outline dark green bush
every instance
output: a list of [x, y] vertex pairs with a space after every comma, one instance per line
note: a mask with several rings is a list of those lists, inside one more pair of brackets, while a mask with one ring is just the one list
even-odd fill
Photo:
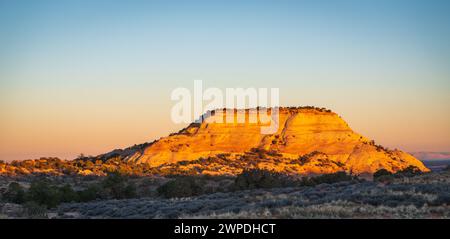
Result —
[[115, 199], [131, 198], [136, 197], [136, 187], [132, 182], [128, 182], [128, 178], [116, 172], [112, 172], [114, 173], [109, 173], [102, 183], [103, 190], [106, 191], [109, 196]]
[[67, 184], [61, 187], [56, 186], [52, 184], [45, 180], [41, 180], [37, 181], [31, 183], [29, 190], [25, 193], [25, 198], [27, 202], [32, 202], [48, 207], [46, 208], [51, 208], [55, 207], [61, 203], [68, 202], [79, 202], [80, 198], [79, 194], [72, 189], [71, 185]]
[[129, 182], [125, 187], [123, 191], [122, 192], [122, 197], [125, 198], [133, 198], [137, 197], [136, 186], [134, 183]]
[[251, 189], [260, 188], [273, 188], [277, 187], [290, 186], [291, 182], [288, 177], [282, 174], [270, 171], [258, 169], [253, 169], [249, 170], [245, 170], [235, 178], [234, 189], [239, 190]]
[[6, 192], [2, 195], [3, 200], [14, 203], [20, 204], [25, 202], [25, 192], [23, 188], [19, 183], [15, 182], [11, 182], [8, 186], [8, 188]]
[[32, 201], [40, 205], [44, 205], [48, 207], [46, 208], [51, 208], [56, 206], [59, 204], [61, 199], [61, 195], [57, 187], [51, 185], [46, 181], [44, 180], [40, 180], [42, 181], [37, 181], [32, 183], [27, 193], [27, 201]]
[[450, 205], [450, 193], [444, 193], [446, 194], [442, 193], [444, 194], [438, 195], [438, 197], [430, 204], [435, 205]]
[[59, 188], [60, 198], [60, 202], [77, 202], [80, 200], [79, 195], [76, 191], [75, 192], [71, 186], [72, 185], [67, 184]]
[[92, 201], [96, 199], [101, 198], [100, 193], [100, 188], [96, 185], [92, 185], [83, 190], [79, 191], [78, 190], [78, 195], [79, 201], [83, 202]]
[[304, 177], [299, 185], [304, 186], [313, 186], [325, 183], [329, 184], [346, 181], [351, 181], [356, 179], [355, 177], [350, 175], [345, 172], [335, 172], [337, 173], [327, 174], [309, 178]]
[[380, 169], [374, 173], [373, 176], [375, 178], [382, 177], [380, 176], [392, 175], [392, 173], [385, 169]]
[[393, 174], [387, 170], [385, 169], [381, 169], [377, 171], [373, 174], [373, 179], [374, 181], [383, 182], [389, 182], [393, 180], [394, 178]]
[[85, 190], [76, 191], [68, 184], [61, 186], [56, 186], [46, 179], [34, 181], [31, 183], [30, 187], [26, 192], [19, 184], [15, 182], [10, 183], [7, 190], [2, 195], [1, 199], [5, 201], [21, 204], [31, 202], [49, 208], [55, 207], [62, 203], [75, 202], [84, 202], [99, 199], [105, 199], [112, 198], [116, 199], [133, 198], [137, 196], [135, 183], [129, 181], [128, 178], [117, 173], [111, 173], [100, 183], [98, 183], [88, 186]]
[[167, 198], [182, 197], [188, 197], [198, 195], [202, 193], [202, 188], [195, 178], [191, 177], [178, 177], [173, 180], [168, 182], [157, 188], [157, 191], [159, 195]]
[[46, 207], [35, 202], [31, 201], [27, 202], [23, 205], [25, 215], [30, 218], [44, 218], [46, 215], [47, 211]]
[[404, 169], [395, 173], [394, 175], [397, 177], [413, 177], [422, 174], [422, 171], [418, 168], [414, 166], [411, 165]]
[[255, 169], [250, 170], [246, 170], [236, 177], [233, 189], [240, 190], [262, 188], [290, 187], [295, 186], [314, 186], [320, 184], [326, 183], [330, 184], [339, 182], [355, 180], [356, 178], [344, 172], [339, 172], [331, 174], [326, 174], [314, 177], [303, 177], [300, 181], [283, 174], [265, 170]]

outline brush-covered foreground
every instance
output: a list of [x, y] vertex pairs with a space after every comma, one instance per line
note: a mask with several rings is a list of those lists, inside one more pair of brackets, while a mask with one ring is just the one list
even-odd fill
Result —
[[[152, 177], [136, 177], [126, 178], [116, 175], [105, 177], [56, 177], [40, 179], [27, 177], [15, 178], [23, 192], [20, 202], [14, 203], [10, 200], [17, 200], [17, 184], [11, 188], [11, 178], [2, 178], [2, 203], [0, 203], [0, 218], [7, 218], [450, 218], [450, 171], [417, 174], [412, 170], [401, 174], [393, 174], [381, 171], [376, 173], [374, 181], [363, 180], [341, 173], [306, 179], [287, 178], [283, 175], [264, 171], [247, 171], [237, 177]], [[50, 197], [43, 203], [36, 203], [43, 197]], [[49, 198], [54, 200], [54, 205], [46, 205]]]

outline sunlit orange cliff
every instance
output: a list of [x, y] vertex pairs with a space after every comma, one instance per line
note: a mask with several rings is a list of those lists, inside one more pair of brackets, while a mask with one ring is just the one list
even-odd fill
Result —
[[[342, 118], [335, 113], [328, 110], [311, 107], [291, 107], [289, 108], [279, 108], [279, 125], [278, 130], [275, 134], [268, 135], [260, 134], [261, 122], [249, 123], [250, 111], [246, 110], [235, 111], [234, 121], [230, 121], [218, 123], [213, 120], [206, 119], [201, 123], [191, 125], [177, 133], [161, 139], [144, 148], [126, 157], [125, 160], [141, 164], [148, 164], [154, 167], [173, 164], [182, 161], [192, 161], [201, 158], [215, 157], [219, 156], [231, 162], [255, 159], [251, 155], [264, 153], [267, 160], [259, 161], [255, 167], [284, 172], [302, 174], [312, 174], [331, 173], [339, 171], [346, 171], [354, 174], [371, 173], [383, 168], [393, 172], [404, 169], [409, 166], [414, 166], [423, 171], [429, 171], [421, 162], [412, 156], [399, 150], [389, 150], [354, 132]], [[218, 174], [236, 171], [222, 162], [204, 171], [205, 173]], [[211, 117], [222, 117], [226, 120], [226, 110], [214, 111]], [[237, 123], [238, 116], [246, 119], [245, 123]], [[201, 168], [202, 164], [195, 165], [184, 163], [188, 166]]]

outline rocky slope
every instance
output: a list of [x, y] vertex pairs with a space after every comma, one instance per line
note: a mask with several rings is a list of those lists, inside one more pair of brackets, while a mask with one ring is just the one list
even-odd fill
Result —
[[[266, 124], [261, 123], [259, 115], [255, 115], [259, 121], [250, 122], [250, 115], [254, 113], [248, 110], [236, 110], [232, 120], [227, 120], [227, 115], [225, 110], [215, 111], [201, 123], [194, 123], [177, 133], [161, 139], [150, 144], [143, 148], [125, 156], [126, 161], [141, 164], [147, 164], [153, 167], [177, 167], [181, 171], [194, 169], [201, 173], [220, 174], [235, 174], [242, 169], [230, 167], [227, 162], [240, 164], [247, 163], [246, 166], [262, 168], [290, 173], [307, 174], [331, 173], [339, 171], [345, 171], [356, 174], [371, 173], [383, 168], [393, 172], [412, 166], [416, 167], [423, 171], [429, 171], [421, 162], [412, 156], [399, 150], [389, 150], [377, 145], [372, 141], [353, 131], [343, 119], [335, 113], [325, 109], [310, 107], [279, 108], [279, 126], [277, 132], [269, 135], [261, 134], [260, 128]], [[218, 123], [213, 121], [219, 117], [225, 121]], [[244, 124], [237, 121], [239, 117], [245, 118]], [[242, 160], [252, 160], [257, 163], [241, 162]], [[224, 159], [217, 162], [217, 157]]]

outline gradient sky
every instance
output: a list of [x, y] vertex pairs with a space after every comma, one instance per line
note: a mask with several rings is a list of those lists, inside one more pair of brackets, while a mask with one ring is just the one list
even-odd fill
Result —
[[329, 108], [341, 115], [354, 130], [386, 146], [411, 151], [450, 151], [450, 1], [379, 0], [365, 1], [118, 1], [18, 1], [0, 0], [0, 160], [7, 160], [54, 156], [70, 159], [81, 153], [93, 155], [159, 138], [183, 127], [170, 122], [170, 110], [174, 103], [170, 99], [171, 90], [177, 87], [192, 88], [194, 79], [204, 80], [204, 87], [280, 87], [281, 105], [312, 105]]

